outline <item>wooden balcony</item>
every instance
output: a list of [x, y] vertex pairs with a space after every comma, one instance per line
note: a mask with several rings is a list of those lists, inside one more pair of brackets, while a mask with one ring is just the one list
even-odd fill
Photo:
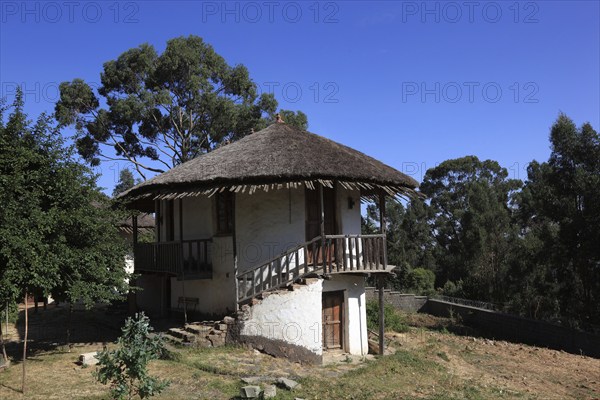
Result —
[[139, 243], [134, 246], [134, 259], [135, 273], [152, 273], [165, 274], [175, 276], [179, 279], [208, 279], [212, 278], [212, 239], [196, 239], [194, 240], [188, 240], [171, 242], [149, 243]]

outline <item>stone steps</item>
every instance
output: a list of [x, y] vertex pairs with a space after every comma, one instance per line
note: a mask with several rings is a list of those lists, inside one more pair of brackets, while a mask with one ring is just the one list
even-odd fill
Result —
[[226, 317], [221, 321], [203, 321], [188, 323], [182, 328], [170, 328], [164, 336], [167, 341], [177, 345], [192, 345], [202, 347], [219, 347], [225, 345], [227, 335], [228, 325], [236, 321], [231, 317]]
[[[176, 346], [183, 346], [190, 345], [190, 343], [187, 343], [183, 341], [183, 339], [170, 335], [170, 334], [163, 333], [161, 334], [164, 340], [164, 344], [166, 349], [170, 352], [176, 352], [177, 350]], [[157, 336], [157, 333], [150, 333], [148, 336], [151, 338]]]
[[197, 322], [186, 324], [184, 328], [187, 332], [200, 336], [208, 334], [212, 328], [212, 326], [206, 325], [204, 325], [204, 323]]
[[177, 328], [171, 328], [167, 331], [169, 335], [181, 340], [182, 342], [189, 343], [193, 343], [197, 340], [197, 335], [189, 332], [183, 329]]

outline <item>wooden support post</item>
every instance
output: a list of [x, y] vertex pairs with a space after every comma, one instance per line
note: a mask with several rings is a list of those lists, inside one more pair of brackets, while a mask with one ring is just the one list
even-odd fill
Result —
[[155, 232], [156, 236], [155, 241], [157, 243], [161, 242], [161, 225], [162, 225], [160, 208], [161, 206], [161, 201], [159, 200], [155, 200]]
[[[380, 274], [378, 278], [379, 294], [379, 354], [383, 356], [384, 352], [385, 317], [384, 310], [384, 298], [385, 276], [384, 274]], [[381, 261], [384, 271], [387, 266], [386, 243], [386, 231], [385, 208], [385, 195], [380, 192], [379, 199], [380, 221], [380, 232], [383, 236], [382, 241], [382, 249], [381, 260], [376, 261]]]
[[[236, 297], [235, 310], [237, 311], [239, 308], [239, 304], [237, 300], [241, 298], [239, 291], [238, 266], [237, 248], [236, 239], [236, 217], [235, 219], [236, 211], [236, 194], [232, 193], [231, 205], [232, 211], [232, 241], [233, 263], [233, 271]], [[272, 275], [270, 274], [268, 279], [272, 279]]]
[[[181, 252], [180, 257], [180, 263], [182, 278], [182, 292], [184, 299], [183, 305], [184, 317], [184, 327], [188, 322], [187, 309], [187, 305], [185, 287], [185, 267], [183, 245], [183, 202], [180, 197], [178, 205], [179, 213], [179, 230], [180, 252]], [[191, 259], [191, 253], [190, 256]]]
[[[319, 185], [320, 209], [320, 222], [321, 244], [321, 255], [323, 267], [323, 275], [327, 275], [325, 248], [325, 226], [324, 217], [325, 219], [324, 210], [324, 189], [322, 184]], [[317, 264], [315, 261], [315, 265]]]
[[386, 227], [386, 220], [385, 199], [385, 195], [382, 193], [380, 193], [379, 198], [380, 222], [380, 233], [383, 234], [381, 260], [377, 260], [382, 262], [383, 270], [387, 269], [387, 250]]
[[132, 215], [132, 224], [133, 238], [133, 242], [134, 246], [137, 245], [138, 241], [138, 219], [137, 215]]
[[379, 274], [378, 278], [379, 296], [379, 354], [382, 355], [384, 354], [384, 342], [385, 326], [384, 303], [384, 289], [385, 277], [383, 274]]

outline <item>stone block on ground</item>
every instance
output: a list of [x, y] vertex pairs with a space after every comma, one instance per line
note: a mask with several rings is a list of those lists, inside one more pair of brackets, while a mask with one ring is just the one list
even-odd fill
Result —
[[242, 377], [241, 380], [244, 383], [248, 385], [258, 384], [258, 383], [262, 381], [262, 378], [260, 377], [255, 376], [251, 376], [249, 377]]
[[98, 364], [99, 361], [96, 356], [97, 356], [97, 352], [88, 352], [90, 353], [86, 353], [80, 354], [79, 358], [79, 362], [84, 366], [90, 366]]
[[240, 389], [240, 397], [243, 399], [258, 399], [261, 394], [261, 389], [259, 386], [249, 385], [250, 386], [245, 386]]
[[276, 386], [274, 385], [267, 385], [264, 390], [263, 392], [263, 396], [265, 399], [270, 398], [275, 398], [277, 394]]
[[229, 326], [225, 323], [217, 323], [214, 325], [214, 329], [220, 331], [226, 331], [228, 327]]
[[224, 336], [216, 335], [208, 335], [207, 337], [208, 339], [211, 343], [213, 347], [217, 347], [225, 345], [225, 338]]
[[289, 390], [299, 389], [301, 386], [299, 383], [291, 379], [281, 377], [277, 379], [277, 383], [286, 389]]

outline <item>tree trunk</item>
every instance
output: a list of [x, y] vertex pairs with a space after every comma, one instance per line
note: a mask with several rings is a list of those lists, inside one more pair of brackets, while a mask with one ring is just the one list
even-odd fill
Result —
[[28, 294], [25, 290], [25, 301], [24, 299], [25, 307], [25, 329], [24, 336], [23, 353], [22, 368], [23, 366], [22, 373], [22, 393], [25, 394], [25, 390], [26, 388], [25, 384], [26, 380], [26, 365], [27, 351], [28, 329]]
[[[0, 345], [2, 348], [2, 354], [5, 362], [5, 366], [8, 367], [9, 363], [9, 362], [6, 351], [4, 337], [4, 333], [2, 329], [2, 321], [0, 321]], [[5, 310], [8, 316], [8, 306], [6, 310]]]
[[69, 353], [71, 350], [71, 340], [72, 320], [73, 308], [73, 304], [71, 301], [69, 304], [69, 312], [67, 324], [67, 334], [66, 343]]

